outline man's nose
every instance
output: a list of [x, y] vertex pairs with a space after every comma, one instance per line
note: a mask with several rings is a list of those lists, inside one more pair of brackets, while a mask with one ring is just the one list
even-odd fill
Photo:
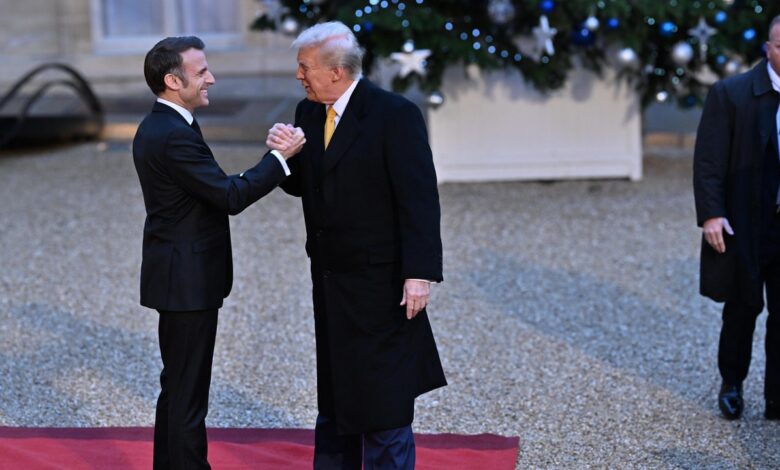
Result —
[[206, 78], [206, 82], [210, 85], [211, 85], [215, 84], [215, 79], [214, 75], [210, 72], [207, 72], [208, 74]]

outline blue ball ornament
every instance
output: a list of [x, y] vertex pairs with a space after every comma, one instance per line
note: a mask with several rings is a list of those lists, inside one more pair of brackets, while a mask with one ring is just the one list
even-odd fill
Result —
[[539, 3], [539, 7], [542, 12], [546, 14], [552, 13], [554, 11], [555, 7], [555, 2], [552, 0], [544, 0]]
[[719, 65], [724, 65], [728, 60], [726, 56], [721, 54], [715, 58], [716, 63]]
[[698, 100], [697, 100], [696, 96], [691, 94], [685, 97], [682, 102], [683, 107], [690, 108], [696, 105]]
[[745, 30], [742, 35], [744, 40], [749, 42], [754, 40], [756, 38], [757, 34], [755, 29], [752, 28], [748, 28], [750, 29]]
[[612, 30], [616, 30], [619, 27], [620, 23], [618, 19], [616, 18], [611, 18], [607, 20], [607, 25], [608, 29]]
[[661, 36], [666, 37], [670, 37], [678, 31], [678, 27], [674, 23], [670, 21], [664, 21], [659, 27], [660, 32]]
[[595, 40], [595, 36], [586, 26], [581, 26], [573, 31], [572, 30], [571, 41], [576, 45], [583, 46], [587, 46], [593, 44]]
[[364, 32], [370, 33], [374, 28], [374, 24], [372, 22], [368, 21], [367, 21], [362, 24]]
[[724, 11], [719, 11], [715, 14], [714, 19], [715, 23], [720, 24], [721, 24], [725, 23], [728, 18], [727, 13]]

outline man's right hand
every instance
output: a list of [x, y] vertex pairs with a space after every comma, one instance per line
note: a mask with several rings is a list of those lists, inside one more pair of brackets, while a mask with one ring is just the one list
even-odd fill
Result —
[[705, 239], [711, 247], [719, 253], [725, 253], [726, 249], [723, 233], [724, 230], [730, 235], [734, 236], [734, 232], [727, 219], [722, 217], [717, 217], [706, 220], [703, 225], [703, 232]]
[[270, 130], [266, 142], [267, 146], [273, 150], [279, 151], [286, 160], [298, 153], [306, 142], [304, 131], [300, 128], [296, 128], [289, 124], [276, 123]]

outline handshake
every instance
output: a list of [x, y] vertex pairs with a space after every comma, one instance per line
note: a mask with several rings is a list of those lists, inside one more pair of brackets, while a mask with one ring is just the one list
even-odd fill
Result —
[[290, 124], [276, 123], [269, 131], [266, 144], [271, 150], [276, 150], [281, 153], [285, 160], [290, 158], [298, 153], [306, 142], [305, 136], [303, 130], [299, 127], [294, 127]]

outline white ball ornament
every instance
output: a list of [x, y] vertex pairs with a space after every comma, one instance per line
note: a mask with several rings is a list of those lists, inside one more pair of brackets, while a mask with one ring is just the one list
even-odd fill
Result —
[[435, 109], [444, 104], [445, 98], [442, 93], [438, 91], [433, 91], [427, 98], [427, 102], [431, 107]]
[[591, 15], [585, 20], [584, 25], [589, 31], [594, 32], [598, 30], [600, 26], [600, 21], [596, 17]]
[[620, 50], [617, 54], [617, 58], [618, 62], [621, 66], [628, 67], [634, 66], [638, 64], [638, 57], [635, 51], [631, 47], [627, 47]]
[[296, 34], [298, 31], [300, 26], [298, 20], [292, 17], [287, 17], [282, 21], [281, 25], [281, 29], [285, 34], [292, 35]]
[[694, 56], [694, 51], [692, 46], [688, 42], [681, 41], [674, 45], [671, 55], [673, 62], [679, 66], [683, 66], [688, 65]]
[[502, 25], [509, 23], [514, 19], [516, 11], [514, 6], [511, 0], [489, 0], [487, 7], [487, 11], [488, 15], [493, 22], [497, 24]]

